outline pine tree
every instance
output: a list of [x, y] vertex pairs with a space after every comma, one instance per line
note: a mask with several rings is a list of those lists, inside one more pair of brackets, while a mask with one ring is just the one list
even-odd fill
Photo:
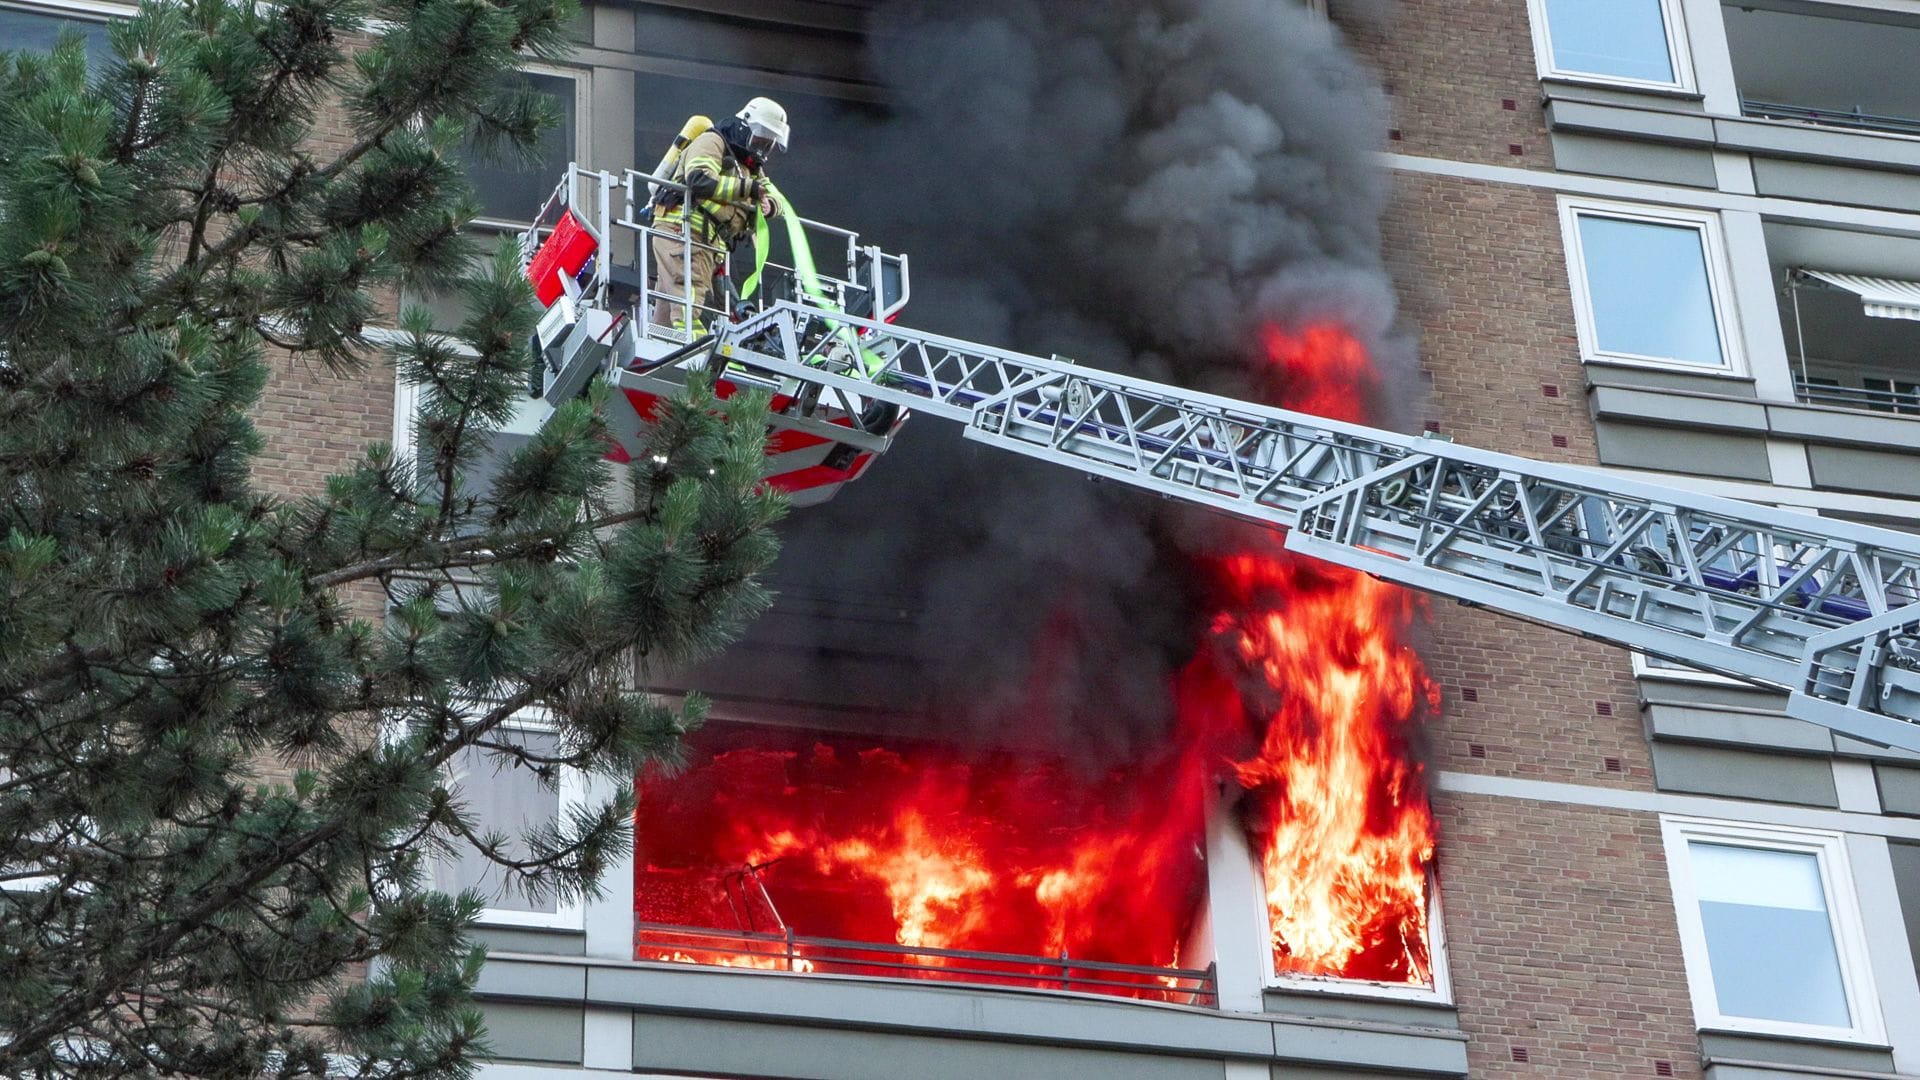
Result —
[[[424, 869], [438, 850], [474, 849], [531, 896], [581, 897], [626, 844], [636, 769], [672, 756], [702, 703], [662, 701], [632, 689], [648, 664], [710, 655], [766, 605], [757, 576], [772, 560], [779, 501], [758, 485], [765, 400], [730, 402], [727, 419], [699, 386], [663, 410], [631, 472], [605, 463], [604, 392], [564, 407], [483, 484], [472, 474], [521, 390], [534, 304], [513, 250], [475, 251], [463, 228], [477, 212], [458, 161], [472, 141], [526, 149], [554, 115], [506, 77], [524, 58], [558, 56], [573, 0], [152, 0], [111, 27], [112, 60], [92, 73], [77, 38], [46, 55], [0, 55], [0, 900], [0, 1075], [460, 1075], [484, 1044], [469, 994], [481, 958], [466, 938], [481, 898], [433, 892]], [[413, 459], [380, 447], [309, 498], [273, 498], [252, 479], [262, 440], [249, 418], [273, 357], [384, 379], [383, 356], [424, 389]], [[478, 752], [551, 783], [568, 768], [616, 778], [619, 794], [516, 841], [482, 831], [446, 779], [448, 762]], [[445, 334], [412, 309], [384, 353], [367, 327], [400, 287], [464, 296], [465, 322]], [[558, 738], [536, 746], [507, 737], [502, 724], [529, 707], [545, 710]], [[344, 150], [314, 138], [329, 109], [349, 131]]]

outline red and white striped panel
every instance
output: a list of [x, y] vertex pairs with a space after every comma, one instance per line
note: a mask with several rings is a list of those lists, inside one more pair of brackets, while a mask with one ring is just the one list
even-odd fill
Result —
[[[776, 416], [767, 436], [766, 483], [788, 494], [794, 508], [820, 504], [835, 496], [843, 485], [862, 476], [877, 455], [873, 452], [846, 447], [820, 435], [781, 426]], [[660, 399], [657, 394], [631, 389], [622, 390], [634, 413], [643, 422], [650, 421]], [[616, 444], [608, 454], [609, 460], [622, 463], [630, 461], [634, 446]], [[723, 378], [715, 382], [715, 394], [723, 400], [731, 396], [739, 387], [731, 380]], [[822, 413], [814, 418], [852, 429], [852, 417]], [[775, 395], [770, 406], [777, 413], [793, 401], [791, 395]]]

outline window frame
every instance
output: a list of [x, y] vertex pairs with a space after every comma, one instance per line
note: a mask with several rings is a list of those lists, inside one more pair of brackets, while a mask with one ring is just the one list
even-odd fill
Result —
[[0, 0], [0, 8], [35, 14], [54, 16], [64, 15], [77, 16], [88, 21], [105, 22], [114, 18], [125, 18], [135, 13], [137, 5], [133, 3], [115, 3], [104, 0]]
[[[479, 925], [486, 926], [584, 931], [585, 906], [582, 898], [557, 899], [553, 913], [487, 906], [482, 908], [476, 920]], [[569, 810], [587, 805], [587, 777], [577, 769], [562, 768], [557, 788], [558, 815], [564, 816]], [[496, 730], [549, 733], [558, 731], [546, 709], [530, 705], [518, 711]], [[439, 887], [434, 878], [447, 861], [437, 856], [430, 861], [429, 882], [435, 889]]]
[[1698, 96], [1699, 92], [1685, 26], [1681, 0], [1659, 0], [1666, 43], [1675, 79], [1666, 82], [1560, 68], [1555, 67], [1551, 32], [1545, 0], [1528, 0], [1529, 18], [1539, 78]]
[[[1885, 1043], [1884, 1023], [1876, 994], [1859, 901], [1846, 850], [1845, 833], [1775, 825], [1762, 825], [1662, 814], [1660, 818], [1674, 907], [1697, 1028], [1876, 1045]], [[1719, 1009], [1689, 846], [1695, 840], [1716, 844], [1815, 856], [1851, 1023], [1849, 1028], [1723, 1014]]]
[[[592, 125], [589, 113], [591, 72], [580, 68], [540, 62], [526, 62], [515, 67], [517, 73], [569, 79], [574, 89], [574, 152], [571, 164], [586, 164], [592, 160], [590, 141]], [[469, 227], [483, 230], [521, 232], [533, 222], [532, 214], [520, 219], [493, 217], [482, 212], [473, 219]], [[530, 210], [536, 211], [540, 208], [535, 204]]]
[[1433, 982], [1426, 986], [1327, 976], [1277, 972], [1274, 964], [1270, 912], [1266, 901], [1264, 873], [1257, 851], [1251, 860], [1254, 885], [1258, 891], [1255, 902], [1259, 917], [1261, 968], [1264, 988], [1270, 990], [1344, 994], [1382, 999], [1451, 1004], [1453, 1000], [1443, 908], [1437, 860], [1429, 861], [1426, 878], [1428, 943]]
[[1662, 660], [1636, 649], [1630, 651], [1632, 669], [1635, 679], [1692, 683], [1706, 685], [1754, 689], [1756, 684], [1746, 683], [1728, 676], [1691, 667], [1670, 667], [1665, 665], [1672, 662]]
[[[1722, 226], [1716, 212], [1586, 198], [1561, 196], [1558, 201], [1563, 243], [1573, 302], [1577, 340], [1582, 362], [1658, 369], [1711, 377], [1748, 379], [1749, 373], [1740, 332]], [[1579, 225], [1582, 216], [1696, 230], [1700, 238], [1709, 297], [1724, 363], [1717, 366], [1633, 353], [1607, 351], [1600, 348], [1598, 326]]]

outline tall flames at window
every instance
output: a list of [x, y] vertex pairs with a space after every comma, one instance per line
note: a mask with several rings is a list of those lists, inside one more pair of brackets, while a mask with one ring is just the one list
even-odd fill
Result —
[[[1432, 980], [1427, 887], [1436, 834], [1417, 753], [1417, 730], [1438, 699], [1409, 638], [1421, 614], [1417, 597], [1366, 576], [1288, 554], [1274, 535], [1247, 529], [1235, 552], [1201, 562], [1213, 615], [1176, 688], [1177, 711], [1163, 747], [1127, 768], [1091, 770], [1027, 755], [970, 752], [924, 741], [729, 725], [702, 734], [686, 772], [642, 777], [636, 900], [640, 958], [796, 969], [1009, 981], [1148, 996], [1134, 977], [1098, 969], [1103, 962], [1158, 968], [1204, 968], [1210, 958], [1187, 956], [1204, 903], [1204, 812], [1211, 792], [1245, 824], [1264, 884], [1275, 972], [1424, 985]], [[1366, 420], [1373, 376], [1363, 349], [1340, 329], [1314, 326], [1294, 335], [1270, 329], [1263, 342], [1278, 402], [1334, 419]], [[957, 951], [1049, 958], [1029, 965], [987, 963]], [[850, 952], [853, 942], [892, 948]], [[1168, 975], [1159, 988], [1189, 985]]]

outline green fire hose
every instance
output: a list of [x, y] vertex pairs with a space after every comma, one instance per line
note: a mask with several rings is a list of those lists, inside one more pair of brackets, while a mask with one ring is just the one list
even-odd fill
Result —
[[[778, 207], [780, 219], [784, 222], [793, 265], [804, 293], [815, 306], [829, 311], [840, 312], [839, 306], [831, 300], [821, 283], [804, 225], [783, 193], [769, 185], [768, 191]], [[770, 228], [767, 215], [756, 213], [754, 229], [755, 267], [740, 288], [742, 300], [751, 298], [758, 289], [768, 256]], [[886, 365], [883, 359], [862, 346], [852, 326], [827, 318], [827, 325], [859, 360], [867, 379], [876, 378]]]

